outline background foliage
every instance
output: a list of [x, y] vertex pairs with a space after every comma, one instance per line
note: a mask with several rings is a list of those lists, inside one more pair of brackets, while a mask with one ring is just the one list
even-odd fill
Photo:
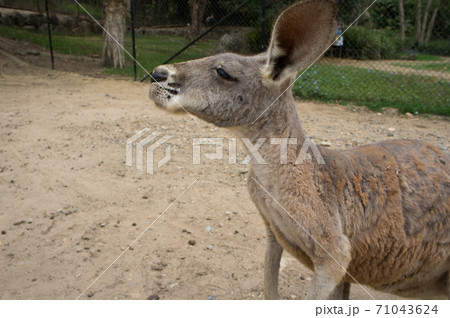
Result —
[[[355, 23], [344, 33], [344, 47], [332, 47], [318, 64], [304, 73], [294, 86], [294, 92], [301, 98], [312, 100], [363, 105], [376, 109], [383, 107], [395, 107], [404, 112], [433, 113], [450, 115], [450, 78], [449, 74], [450, 56], [450, 1], [438, 0], [403, 0], [405, 39], [401, 38], [400, 0], [379, 0], [365, 13], [361, 15], [373, 0], [340, 0], [338, 23], [345, 29]], [[165, 61], [189, 42], [189, 26], [191, 22], [191, 0], [134, 0], [135, 23], [137, 32], [137, 59], [149, 70]], [[281, 10], [296, 0], [252, 0], [211, 32], [171, 62], [177, 62], [214, 54], [220, 47], [243, 54], [260, 53], [269, 42], [272, 25]], [[55, 34], [55, 48], [58, 52], [84, 55], [101, 54], [102, 34], [77, 34], [62, 31], [54, 24]], [[246, 0], [207, 0], [201, 22], [204, 31], [241, 4]], [[20, 39], [26, 39], [47, 46], [46, 33], [41, 30], [25, 30], [7, 26], [0, 26], [0, 35]], [[86, 18], [85, 14], [73, 0], [49, 0], [51, 14], [67, 14], [77, 18]], [[44, 11], [44, 0], [0, 0], [0, 6], [39, 11]], [[97, 20], [102, 20], [102, 0], [79, 0]], [[426, 24], [425, 35], [430, 30], [430, 41], [418, 40], [417, 35], [417, 16]], [[107, 74], [132, 75], [131, 59], [127, 58], [127, 67], [122, 70], [106, 69]], [[125, 48], [131, 52], [131, 39], [128, 33], [125, 38]], [[265, 3], [265, 33], [262, 33], [263, 16], [262, 3]], [[429, 28], [434, 8], [438, 8], [432, 28]], [[140, 69], [140, 77], [146, 74]]]

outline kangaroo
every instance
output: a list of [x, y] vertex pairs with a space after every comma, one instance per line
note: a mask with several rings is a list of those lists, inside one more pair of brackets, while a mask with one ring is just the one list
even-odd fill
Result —
[[299, 71], [314, 62], [335, 39], [337, 4], [331, 0], [308, 0], [291, 5], [280, 14], [273, 28], [271, 42], [267, 52], [254, 56], [244, 56], [233, 54], [221, 54], [201, 59], [155, 68], [149, 94], [157, 106], [171, 112], [185, 111], [219, 127], [228, 127], [240, 136], [248, 138], [254, 145], [264, 138], [272, 142], [259, 143], [259, 151], [265, 162], [251, 159], [248, 178], [248, 190], [265, 223], [267, 234], [267, 246], [264, 264], [264, 298], [276, 300], [280, 259], [284, 249], [314, 272], [306, 299], [348, 298], [349, 283], [357, 283], [370, 286], [374, 289], [407, 297], [427, 298], [447, 298], [450, 294], [450, 157], [437, 148], [424, 142], [411, 140], [391, 140], [340, 151], [316, 146], [323, 163], [313, 160], [318, 153], [303, 153], [304, 157], [312, 160], [298, 160], [307, 139], [301, 125], [290, 86]]

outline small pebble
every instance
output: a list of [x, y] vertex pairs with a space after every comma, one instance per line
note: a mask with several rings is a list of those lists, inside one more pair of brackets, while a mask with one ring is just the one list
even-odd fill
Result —
[[3, 229], [1, 232], [2, 235], [5, 235], [6, 233], [5, 229], [4, 231]]
[[188, 244], [192, 246], [196, 244], [196, 241], [192, 239], [188, 241]]
[[211, 294], [208, 298], [208, 300], [216, 300], [216, 297], [212, 295]]
[[94, 293], [92, 292], [87, 295], [88, 298], [92, 298], [94, 295]]
[[151, 267], [151, 269], [157, 271], [161, 271], [163, 270], [163, 266], [159, 264], [153, 264]]
[[148, 199], [148, 196], [145, 195], [141, 197], [144, 199]]
[[22, 221], [18, 221], [13, 223], [14, 226], [17, 226], [22, 224], [26, 222], [23, 220]]
[[213, 246], [212, 245], [208, 245], [207, 248], [208, 250], [212, 250], [213, 248]]
[[232, 212], [230, 211], [226, 211], [225, 214], [228, 215], [232, 215]]
[[136, 226], [137, 224], [136, 223], [132, 223], [132, 226]]
[[156, 294], [152, 294], [154, 295], [150, 295], [147, 299], [148, 300], [160, 300], [160, 296]]

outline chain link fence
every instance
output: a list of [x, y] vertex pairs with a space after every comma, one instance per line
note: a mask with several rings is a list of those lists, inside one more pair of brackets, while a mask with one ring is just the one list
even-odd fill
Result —
[[[340, 0], [336, 34], [343, 34], [343, 39], [331, 47], [320, 61], [303, 73], [293, 86], [295, 94], [303, 99], [346, 104], [365, 105], [374, 109], [391, 106], [413, 113], [432, 113], [450, 115], [450, 2], [438, 0]], [[133, 0], [137, 60], [149, 71], [168, 60], [173, 63], [211, 55], [222, 52], [233, 52], [243, 54], [255, 54], [263, 51], [267, 48], [273, 24], [281, 10], [296, 1], [290, 0]], [[52, 18], [52, 29], [63, 34], [98, 34], [102, 32], [73, 0], [48, 0]], [[44, 12], [45, 0], [0, 0], [0, 6]], [[102, 0], [78, 1], [101, 23], [103, 13]], [[128, 59], [126, 69], [116, 72], [132, 76], [132, 60]], [[132, 53], [131, 35], [125, 37], [125, 48]], [[147, 72], [138, 68], [138, 76], [143, 77]], [[22, 22], [23, 27], [42, 29]], [[6, 20], [4, 14], [1, 18], [2, 24], [11, 23]], [[130, 14], [126, 23], [131, 30]], [[177, 55], [187, 45], [186, 49]]]

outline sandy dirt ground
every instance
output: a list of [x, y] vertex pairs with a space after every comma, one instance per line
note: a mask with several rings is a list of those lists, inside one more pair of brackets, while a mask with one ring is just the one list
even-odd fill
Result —
[[[0, 299], [188, 299], [262, 299], [265, 234], [263, 223], [247, 193], [246, 184], [248, 166], [240, 162], [246, 157], [240, 144], [238, 151], [238, 164], [229, 165], [227, 153], [222, 160], [207, 160], [203, 157], [200, 165], [192, 165], [192, 138], [197, 137], [224, 137], [226, 142], [234, 136], [229, 132], [198, 120], [199, 124], [187, 116], [174, 116], [157, 109], [147, 97], [148, 85], [125, 80], [99, 78], [36, 67], [0, 53]], [[298, 108], [305, 130], [317, 143], [330, 142], [332, 148], [344, 148], [391, 138], [415, 138], [427, 141], [448, 152], [450, 148], [450, 122], [440, 117], [400, 116], [391, 111], [377, 114], [360, 108], [298, 102]], [[127, 139], [145, 127], [174, 137], [166, 144], [172, 145], [172, 160], [149, 174], [125, 165]], [[311, 279], [311, 272], [286, 253], [282, 259], [279, 289], [283, 299], [303, 299]], [[352, 299], [371, 299], [361, 287], [352, 285]], [[368, 290], [376, 299], [398, 299], [393, 296]], [[155, 151], [155, 159], [164, 157], [164, 146]]]

